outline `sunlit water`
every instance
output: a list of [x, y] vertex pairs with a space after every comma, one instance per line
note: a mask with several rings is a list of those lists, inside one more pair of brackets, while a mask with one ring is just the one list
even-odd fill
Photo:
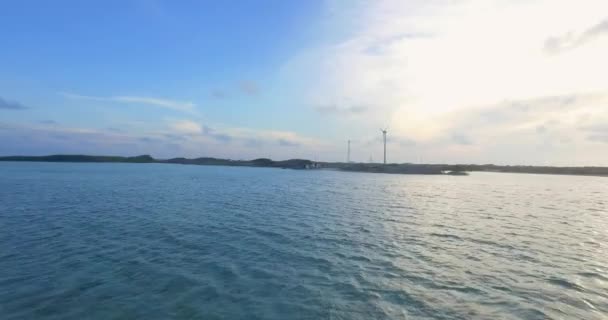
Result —
[[412, 176], [319, 171], [142, 164], [0, 163], [0, 319], [447, 319], [607, 319], [608, 313], [608, 178], [564, 176], [475, 173], [467, 177], [437, 176]]

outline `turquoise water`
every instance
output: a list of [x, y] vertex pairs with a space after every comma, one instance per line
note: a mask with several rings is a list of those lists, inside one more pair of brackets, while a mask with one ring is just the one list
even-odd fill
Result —
[[410, 176], [320, 171], [140, 164], [0, 163], [0, 319], [481, 319], [606, 319], [608, 315], [608, 178], [477, 173], [467, 177], [437, 176]]

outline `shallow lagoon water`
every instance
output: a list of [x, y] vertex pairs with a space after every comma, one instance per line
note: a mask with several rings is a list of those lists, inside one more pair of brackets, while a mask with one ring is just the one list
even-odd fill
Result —
[[467, 177], [395, 175], [325, 171], [304, 171], [257, 168], [136, 164], [0, 163], [0, 319], [441, 319], [606, 319], [608, 315], [608, 178], [518, 174], [474, 173]]

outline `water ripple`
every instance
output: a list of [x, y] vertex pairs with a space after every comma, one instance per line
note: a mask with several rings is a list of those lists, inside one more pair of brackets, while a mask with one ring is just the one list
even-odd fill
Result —
[[158, 165], [98, 164], [1, 163], [0, 174], [0, 319], [389, 319], [605, 319], [608, 315], [608, 232], [606, 179], [591, 177], [545, 176], [477, 173], [465, 178], [348, 173], [340, 172]]

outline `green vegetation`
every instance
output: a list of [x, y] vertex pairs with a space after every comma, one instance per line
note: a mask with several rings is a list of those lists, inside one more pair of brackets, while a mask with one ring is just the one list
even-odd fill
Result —
[[489, 164], [483, 165], [474, 165], [422, 164], [391, 164], [355, 163], [322, 163], [321, 166], [325, 168], [331, 168], [348, 171], [384, 173], [405, 174], [445, 174], [458, 176], [465, 175], [469, 172], [498, 172], [519, 173], [542, 174], [583, 175], [598, 176], [608, 176], [608, 167], [560, 167], [538, 166], [501, 166]]
[[[464, 171], [506, 172], [513, 173], [551, 174], [579, 175], [608, 176], [608, 167], [593, 167], [589, 166], [581, 167], [562, 167], [540, 166], [501, 166], [490, 164], [484, 165], [458, 165], [459, 168]], [[454, 166], [445, 166], [446, 170], [450, 167], [456, 167]]]
[[132, 157], [79, 155], [51, 155], [47, 156], [14, 156], [0, 157], [0, 161], [29, 161], [52, 162], [85, 162], [90, 163], [94, 162], [111, 163], [164, 163], [198, 165], [244, 166], [253, 167], [264, 167], [298, 169], [304, 169], [315, 167], [333, 169], [345, 171], [400, 174], [418, 174], [435, 175], [444, 174], [460, 176], [465, 175], [469, 172], [497, 172], [547, 174], [582, 175], [608, 176], [608, 167], [560, 167], [538, 166], [501, 166], [489, 164], [483, 165], [413, 164], [392, 164], [358, 163], [333, 163], [329, 162], [317, 163], [303, 159], [293, 159], [281, 161], [275, 161], [265, 158], [250, 160], [235, 160], [204, 157], [191, 159], [185, 158], [174, 158], [166, 160], [155, 159], [149, 155], [143, 155]]
[[246, 160], [236, 160], [212, 158], [208, 157], [202, 157], [200, 158], [191, 159], [183, 158], [175, 158], [167, 160], [158, 160], [155, 162], [164, 163], [184, 164], [203, 165], [212, 165], [235, 166], [267, 167], [272, 167], [296, 169], [303, 169], [312, 164], [312, 160], [294, 159], [282, 161], [275, 161], [268, 159], [260, 158], [262, 159]]
[[443, 174], [443, 172], [440, 168], [427, 165], [403, 164], [389, 164], [385, 165], [381, 164], [353, 163], [347, 164], [327, 164], [331, 167], [334, 166], [338, 169], [346, 171], [367, 172], [401, 174]]
[[136, 163], [151, 163], [157, 161], [148, 155], [144, 155], [133, 157], [107, 156], [74, 155], [50, 155], [48, 156], [16, 156], [0, 157], [0, 161], [29, 161], [52, 162], [113, 162]]
[[275, 161], [268, 159], [257, 159], [249, 161], [239, 160], [220, 159], [216, 158], [204, 157], [192, 159], [182, 158], [176, 158], [165, 160], [154, 159], [149, 155], [142, 155], [134, 157], [106, 156], [74, 155], [50, 155], [48, 156], [16, 156], [0, 157], [0, 161], [27, 161], [50, 162], [80, 162], [91, 163], [95, 162], [100, 163], [165, 163], [181, 164], [202, 165], [242, 166], [263, 167], [271, 167], [295, 169], [303, 169], [312, 164], [312, 161], [301, 159], [293, 159], [282, 161]]

